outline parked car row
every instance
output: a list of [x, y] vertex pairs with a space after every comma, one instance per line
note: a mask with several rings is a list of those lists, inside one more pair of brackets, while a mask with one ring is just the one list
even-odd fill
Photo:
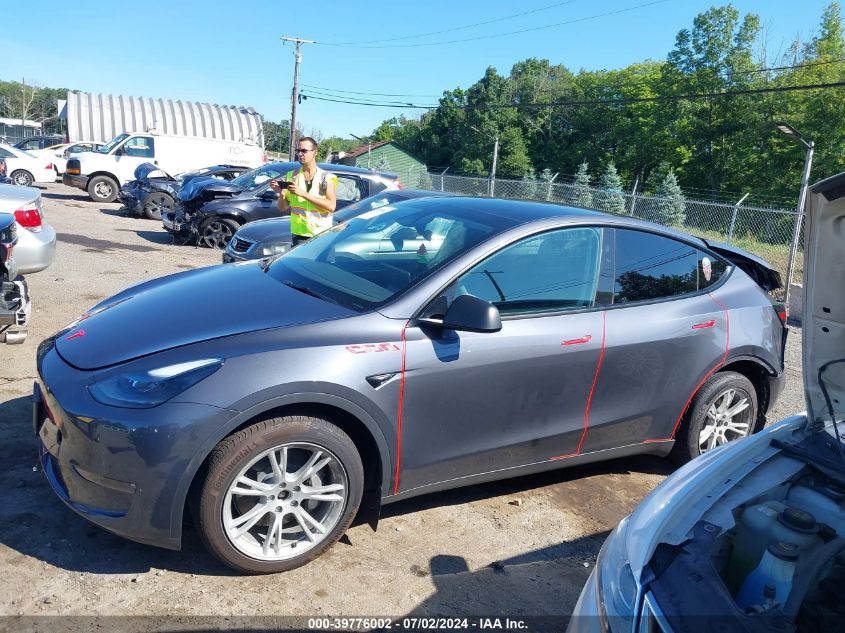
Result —
[[41, 194], [38, 189], [0, 183], [0, 343], [10, 344], [23, 342], [27, 335], [27, 326], [31, 312], [31, 303], [27, 284], [23, 275], [39, 272], [50, 266], [54, 259], [56, 246], [56, 234], [52, 227], [45, 222]]
[[[271, 163], [246, 173], [228, 183], [209, 183], [196, 180], [181, 189], [174, 210], [163, 213], [162, 220], [165, 229], [207, 247], [224, 250], [240, 226], [258, 220], [280, 217], [282, 213], [278, 208], [278, 194], [270, 188], [270, 180], [282, 177], [289, 171], [298, 167], [299, 163]], [[338, 177], [337, 192], [337, 210], [382, 191], [399, 189], [401, 185], [395, 175], [355, 167], [333, 164], [320, 164], [320, 168]]]
[[145, 163], [152, 163], [168, 173], [183, 173], [216, 163], [251, 168], [261, 165], [266, 159], [261, 147], [251, 142], [237, 142], [206, 138], [168, 135], [153, 133], [122, 133], [95, 151], [82, 153], [68, 160], [62, 182], [67, 185], [85, 190], [95, 202], [109, 203], [116, 200], [122, 184], [133, 179], [136, 168]]

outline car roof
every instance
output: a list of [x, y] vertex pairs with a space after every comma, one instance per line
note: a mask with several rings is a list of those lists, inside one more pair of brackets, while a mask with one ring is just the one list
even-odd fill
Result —
[[453, 214], [464, 215], [469, 219], [477, 218], [481, 215], [496, 217], [498, 225], [515, 227], [520, 225], [558, 219], [569, 219], [574, 223], [591, 222], [628, 228], [647, 230], [694, 244], [700, 248], [711, 250], [703, 240], [687, 233], [658, 224], [626, 216], [569, 206], [553, 202], [462, 196], [451, 197], [447, 196], [434, 196], [420, 200], [418, 204], [423, 204], [428, 208], [435, 210], [442, 207]]
[[[319, 168], [332, 173], [342, 173], [366, 176], [374, 176], [392, 179], [397, 179], [397, 175], [386, 172], [381, 172], [370, 169], [331, 163], [318, 163]], [[300, 164], [293, 162], [277, 162], [271, 164], [273, 165], [290, 169]]]

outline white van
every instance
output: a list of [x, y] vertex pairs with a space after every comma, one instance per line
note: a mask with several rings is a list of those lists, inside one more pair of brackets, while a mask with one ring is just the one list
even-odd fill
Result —
[[83, 152], [68, 160], [62, 182], [87, 191], [91, 199], [97, 202], [111, 202], [116, 199], [120, 186], [125, 182], [133, 179], [135, 170], [141, 163], [152, 162], [168, 173], [174, 174], [219, 164], [255, 168], [265, 163], [265, 155], [261, 147], [253, 143], [184, 136], [161, 135], [153, 133], [122, 133], [94, 152]]

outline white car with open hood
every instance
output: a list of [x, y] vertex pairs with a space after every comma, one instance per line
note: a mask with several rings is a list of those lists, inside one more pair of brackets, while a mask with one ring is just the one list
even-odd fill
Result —
[[781, 421], [752, 436], [719, 447], [688, 463], [661, 483], [607, 538], [570, 621], [569, 632], [589, 631], [646, 633], [691, 631], [819, 632], [845, 631], [845, 410], [845, 176], [845, 172], [814, 185], [808, 207], [806, 231], [803, 360], [806, 412]]

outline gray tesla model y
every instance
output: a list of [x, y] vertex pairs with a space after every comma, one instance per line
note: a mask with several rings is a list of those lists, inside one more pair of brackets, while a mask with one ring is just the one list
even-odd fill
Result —
[[754, 256], [662, 227], [626, 218], [549, 204], [472, 198], [433, 198], [406, 201], [367, 212], [274, 259], [193, 270], [136, 285], [104, 301], [39, 346], [33, 417], [46, 478], [64, 503], [96, 524], [133, 540], [179, 549], [184, 508], [192, 504], [198, 529], [209, 550], [235, 569], [255, 573], [289, 570], [313, 559], [337, 541], [356, 516], [375, 524], [381, 504], [443, 489], [638, 453], [671, 454], [683, 461], [759, 429], [783, 385], [784, 316], [767, 294], [779, 283], [778, 275]]

